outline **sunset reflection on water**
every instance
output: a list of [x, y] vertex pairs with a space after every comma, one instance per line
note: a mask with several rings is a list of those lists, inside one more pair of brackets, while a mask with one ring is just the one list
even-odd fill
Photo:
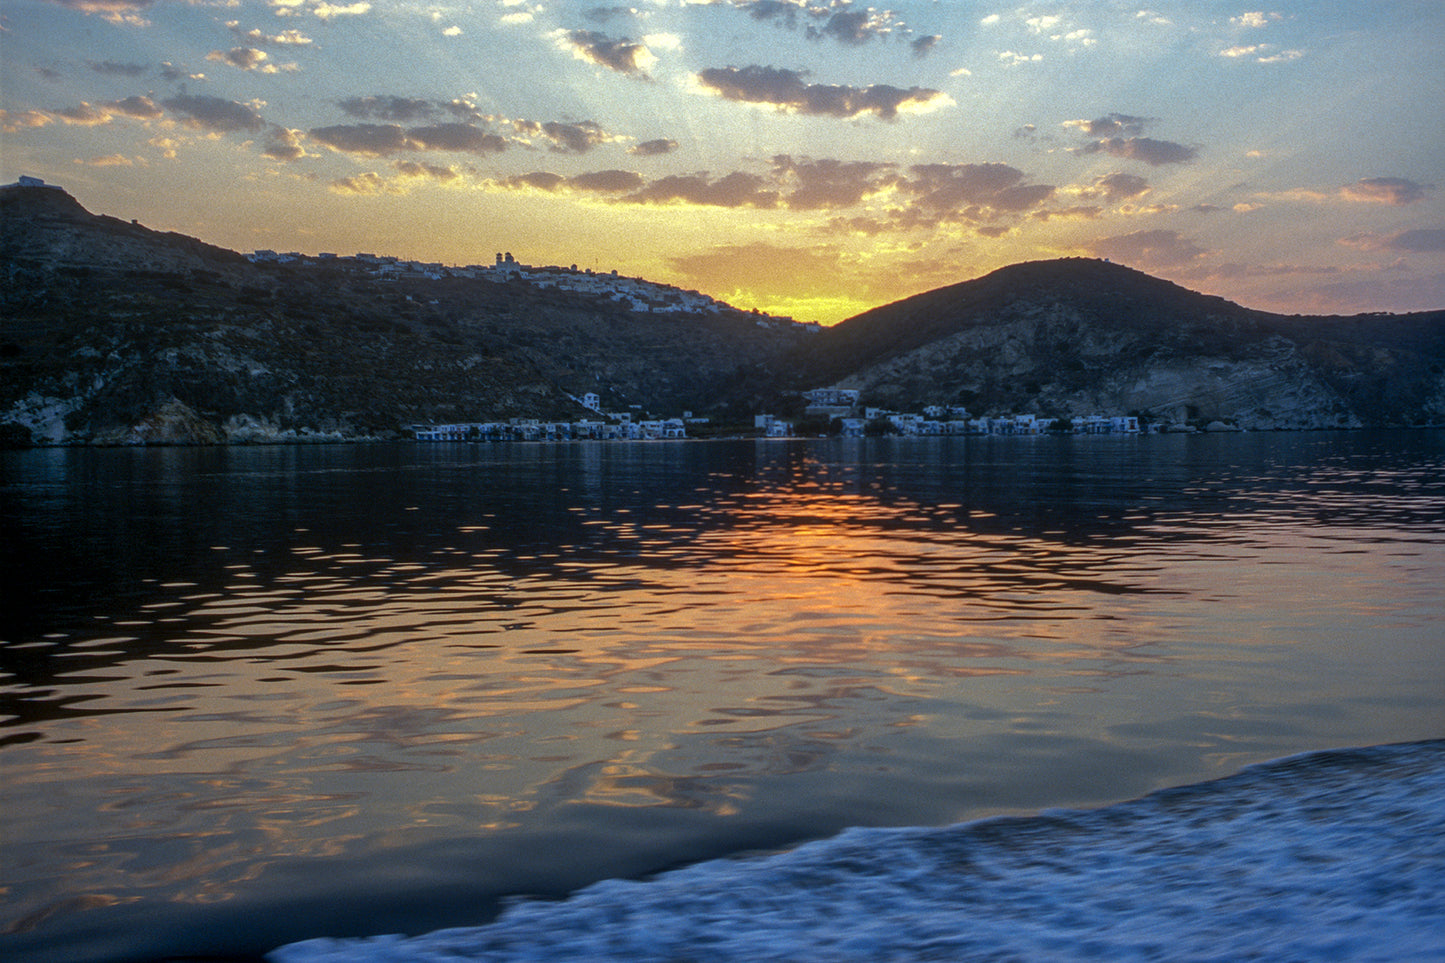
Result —
[[[11, 902], [0, 927], [43, 933], [55, 919], [147, 902], [263, 904], [336, 886], [314, 863], [456, 881], [409, 854], [444, 843], [471, 855], [478, 900], [533, 886], [499, 852], [562, 867], [570, 832], [631, 846], [628, 810], [653, 821], [657, 862], [785, 841], [865, 822], [940, 822], [1004, 810], [1105, 801], [1305, 748], [1439, 736], [1445, 673], [1435, 582], [1445, 567], [1445, 502], [1439, 441], [1389, 466], [1375, 451], [1350, 459], [1319, 449], [1163, 439], [1001, 446], [943, 439], [913, 447], [857, 443], [407, 449], [399, 452], [66, 453], [64, 459], [124, 462], [105, 484], [58, 480], [55, 463], [28, 466], [53, 484], [19, 488], [29, 539], [62, 557], [35, 578], [70, 575], [89, 592], [40, 594], [41, 614], [7, 627], [2, 727]], [[96, 531], [123, 513], [152, 537], [88, 568], [77, 560]], [[578, 854], [581, 876], [633, 865]], [[165, 524], [200, 503], [190, 528]], [[86, 498], [96, 513], [79, 522], [69, 513]]]

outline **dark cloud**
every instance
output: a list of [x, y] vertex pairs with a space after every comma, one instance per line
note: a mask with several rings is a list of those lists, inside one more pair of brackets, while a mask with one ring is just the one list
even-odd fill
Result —
[[1002, 214], [1021, 212], [1041, 204], [1054, 194], [1053, 186], [1024, 184], [1024, 173], [1004, 163], [981, 164], [941, 164], [915, 165], [909, 169], [912, 178], [899, 185], [904, 192], [913, 196], [919, 207], [935, 215], [946, 215], [948, 219], [983, 220]]
[[846, 118], [872, 112], [884, 120], [892, 120], [902, 108], [912, 104], [922, 106], [943, 101], [944, 96], [940, 91], [916, 87], [905, 90], [887, 85], [873, 85], [862, 88], [839, 85], [809, 84], [804, 82], [805, 73], [768, 66], [752, 65], [744, 68], [727, 67], [705, 69], [697, 75], [699, 82], [725, 99], [748, 103], [763, 104], [798, 113]]
[[428, 126], [411, 128], [406, 131], [406, 137], [414, 145], [413, 149], [458, 152], [477, 154], [499, 153], [507, 149], [509, 141], [497, 134], [465, 123], [443, 123]]
[[829, 14], [819, 26], [808, 26], [806, 34], [809, 39], [832, 39], [848, 45], [861, 45], [876, 37], [886, 37], [894, 28], [894, 15], [887, 11], [880, 12], [872, 9], [860, 10], [850, 8]]
[[1106, 153], [1112, 156], [1139, 161], [1155, 166], [1193, 161], [1198, 155], [1197, 149], [1176, 143], [1144, 137], [1119, 138], [1115, 137], [1094, 142], [1078, 149], [1081, 154]]
[[786, 0], [734, 0], [734, 6], [747, 12], [756, 21], [775, 21], [790, 28], [797, 26], [797, 15], [801, 9], [800, 4]]
[[469, 124], [443, 123], [433, 125], [405, 128], [395, 124], [368, 124], [338, 125], [313, 129], [307, 135], [313, 140], [339, 151], [369, 156], [384, 156], [397, 153], [427, 150], [478, 154], [497, 153], [507, 149], [509, 142], [500, 135]]
[[634, 203], [661, 203], [680, 202], [697, 205], [731, 208], [750, 207], [767, 209], [779, 206], [780, 194], [762, 177], [746, 172], [735, 172], [715, 180], [705, 173], [667, 176], [659, 179], [622, 199]]
[[678, 142], [670, 139], [654, 139], [637, 144], [628, 150], [629, 154], [637, 156], [658, 156], [672, 153], [678, 149]]
[[163, 100], [162, 106], [173, 113], [181, 116], [188, 127], [221, 132], [228, 132], [246, 130], [259, 130], [265, 126], [265, 122], [254, 107], [208, 95], [181, 95]]
[[339, 151], [370, 156], [382, 156], [415, 149], [414, 145], [407, 137], [405, 130], [399, 125], [356, 124], [352, 125], [337, 125], [312, 129], [307, 133], [310, 139]]
[[919, 58], [925, 57], [935, 49], [942, 39], [940, 35], [929, 35], [916, 38], [911, 42], [910, 46], [915, 56]]
[[567, 177], [551, 172], [533, 172], [527, 174], [515, 176], [504, 182], [507, 186], [517, 188], [526, 187], [551, 192], [559, 190], [566, 185]]
[[1097, 239], [1084, 247], [1094, 256], [1108, 258], [1145, 267], [1163, 267], [1184, 264], [1194, 261], [1207, 253], [1191, 240], [1180, 236], [1176, 230], [1142, 230], [1127, 234]]
[[349, 116], [367, 119], [376, 119], [403, 122], [432, 118], [437, 112], [438, 106], [429, 100], [401, 97], [390, 95], [347, 98], [338, 102], [338, 106]]
[[112, 75], [129, 76], [138, 76], [148, 71], [148, 66], [144, 64], [120, 63], [109, 61], [95, 61], [87, 60], [86, 64], [89, 69], [97, 73]]
[[1117, 172], [1097, 177], [1086, 193], [1089, 196], [1101, 196], [1107, 201], [1112, 203], [1140, 196], [1151, 189], [1146, 179], [1135, 175]]
[[846, 162], [828, 159], [814, 161], [807, 159], [795, 160], [787, 155], [777, 155], [772, 160], [775, 180], [781, 185], [792, 188], [786, 196], [786, 205], [793, 210], [817, 210], [849, 207], [861, 202], [865, 197], [900, 180], [895, 165], [878, 162]]
[[114, 101], [106, 105], [107, 109], [117, 114], [139, 120], [150, 120], [159, 118], [163, 113], [160, 107], [149, 97], [137, 95]]
[[1433, 190], [1435, 186], [1420, 184], [1404, 178], [1384, 177], [1380, 178], [1367, 178], [1341, 188], [1341, 195], [1350, 200], [1388, 204], [1397, 206], [1410, 204], [1424, 199], [1427, 193]]
[[606, 143], [612, 139], [599, 125], [590, 120], [577, 123], [548, 122], [540, 125], [539, 131], [552, 142], [551, 150], [555, 152], [579, 154], [585, 153], [599, 144]]
[[636, 9], [629, 7], [618, 6], [604, 7], [600, 6], [591, 8], [583, 13], [584, 18], [601, 23], [618, 17], [631, 18], [636, 15]]
[[1417, 253], [1445, 251], [1445, 228], [1407, 230], [1390, 239], [1387, 245], [1392, 250]]
[[614, 39], [593, 31], [577, 30], [565, 34], [566, 43], [579, 58], [624, 74], [647, 78], [646, 69], [654, 58], [646, 46], [626, 38]]
[[604, 170], [574, 176], [568, 180], [568, 185], [577, 190], [618, 193], [637, 190], [643, 187], [644, 181], [641, 175], [635, 172], [620, 170]]

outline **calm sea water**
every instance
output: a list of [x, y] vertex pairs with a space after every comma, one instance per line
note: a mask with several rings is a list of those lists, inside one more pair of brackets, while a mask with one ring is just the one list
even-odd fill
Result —
[[[603, 957], [598, 948], [548, 943], [537, 934], [598, 933], [652, 897], [642, 933], [654, 940], [679, 893], [743, 892], [755, 895], [710, 919], [755, 931], [768, 891], [808, 908], [815, 923], [890, 874], [859, 868], [863, 849], [896, 866], [998, 837], [1044, 839], [1061, 881], [1041, 883], [1064, 922], [1079, 904], [1066, 883], [1101, 859], [1042, 809], [1098, 807], [1233, 774], [1267, 759], [1338, 747], [1441, 739], [1445, 732], [1445, 432], [1423, 431], [1196, 436], [474, 446], [410, 445], [0, 452], [5, 602], [0, 624], [0, 956], [57, 961], [258, 954], [295, 941], [487, 924], [510, 897], [581, 894], [566, 902], [525, 904], [502, 919], [533, 956], [502, 956], [496, 929], [385, 945], [392, 958], [451, 958], [461, 945], [509, 959]], [[1320, 791], [1396, 826], [1402, 852], [1422, 850], [1403, 813], [1440, 812], [1441, 744], [1343, 757]], [[674, 958], [888, 958], [877, 939], [853, 946], [775, 942], [725, 953], [717, 930], [697, 925], [666, 951]], [[1298, 768], [1249, 770], [1193, 807], [1238, 814], [1241, 800], [1303, 798]], [[1111, 827], [1144, 811], [1145, 835], [1179, 839], [1178, 807], [1151, 797], [1097, 817]], [[383, 945], [307, 943], [276, 958], [355, 958]], [[917, 878], [904, 873], [901, 929], [932, 918]], [[970, 949], [1004, 958], [1065, 958], [1048, 944]], [[1414, 919], [1445, 922], [1439, 897], [1398, 897]], [[688, 867], [633, 892], [588, 886]], [[825, 839], [780, 857], [695, 866], [714, 857], [788, 848]], [[797, 873], [833, 892], [823, 904], [797, 903]], [[930, 828], [1008, 814], [941, 841]], [[898, 960], [947, 953], [936, 934]], [[991, 872], [1006, 905], [1021, 871]], [[1284, 824], [1323, 835], [1316, 810]], [[1122, 863], [1157, 868], [1157, 846]], [[1170, 958], [1147, 944], [1115, 958]], [[1346, 917], [1340, 932], [1378, 934]]]

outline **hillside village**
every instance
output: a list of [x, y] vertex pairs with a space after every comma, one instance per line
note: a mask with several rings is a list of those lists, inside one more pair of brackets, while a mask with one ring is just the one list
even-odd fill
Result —
[[[961, 406], [928, 406], [916, 414], [860, 405], [860, 390], [822, 387], [802, 393], [806, 405], [800, 419], [791, 420], [764, 413], [753, 416], [753, 437], [783, 438], [822, 434], [853, 438], [877, 435], [924, 436], [984, 435], [1007, 436], [1053, 433], [1094, 434], [1132, 434], [1142, 431], [1137, 415], [1088, 415], [1072, 419], [1047, 418], [1028, 413], [994, 417], [973, 417]], [[568, 422], [518, 418], [503, 422], [475, 422], [412, 425], [413, 436], [420, 442], [495, 441], [648, 440], [688, 438], [688, 427], [710, 425], [710, 419], [684, 412], [682, 416], [659, 419], [635, 418], [633, 411], [602, 411], [598, 394], [589, 392], [573, 400], [599, 417]]]
[[[622, 275], [615, 269], [605, 274], [573, 265], [536, 267], [518, 262], [510, 252], [499, 252], [493, 265], [448, 266], [435, 262], [420, 262], [369, 253], [346, 255], [323, 253], [311, 256], [295, 252], [279, 253], [272, 250], [256, 250], [246, 258], [253, 264], [293, 264], [301, 267], [326, 265], [352, 269], [374, 280], [439, 280], [450, 278], [489, 281], [497, 283], [521, 282], [542, 290], [557, 290], [606, 299], [634, 312], [657, 314], [715, 314], [739, 310], [701, 292]], [[761, 327], [788, 326], [816, 334], [822, 326], [814, 322], [798, 322], [789, 317], [769, 315], [756, 310], [751, 312]]]

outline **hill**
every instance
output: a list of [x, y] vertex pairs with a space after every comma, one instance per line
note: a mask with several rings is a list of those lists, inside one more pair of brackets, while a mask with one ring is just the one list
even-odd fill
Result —
[[62, 190], [47, 187], [0, 187], [0, 421], [11, 443], [211, 442], [309, 437], [396, 437], [412, 423], [505, 420], [516, 417], [573, 420], [589, 415], [572, 397], [597, 391], [606, 409], [673, 414], [690, 409], [727, 420], [773, 402], [783, 360], [809, 335], [800, 327], [727, 308], [678, 314], [646, 313], [611, 298], [543, 288], [523, 281], [396, 275], [380, 277], [366, 265], [346, 262], [260, 263], [199, 241], [92, 214]]
[[572, 277], [587, 290], [568, 290], [512, 272], [391, 271], [348, 258], [261, 263], [194, 239], [91, 213], [65, 192], [51, 187], [10, 186], [0, 196], [0, 444], [199, 442], [405, 436], [410, 424], [536, 418], [574, 421], [590, 415], [575, 399], [596, 391], [606, 410], [675, 415], [689, 409], [724, 423], [751, 424], [751, 413], [801, 414], [804, 389], [829, 385], [860, 390], [866, 405], [909, 411], [929, 404], [966, 406], [974, 415], [1026, 413], [1057, 417], [1135, 413], [1155, 423], [1256, 429], [1445, 424], [1445, 312], [1395, 316], [1307, 317], [1264, 314], [1108, 262], [1080, 259], [1028, 262], [877, 308], [820, 333], [777, 319], [683, 298], [662, 314], [608, 289], [608, 279]]
[[959, 404], [979, 413], [1014, 411], [1063, 416], [1097, 412], [1137, 412], [1154, 421], [1203, 424], [1217, 421], [1247, 428], [1316, 428], [1445, 423], [1445, 312], [1345, 317], [1284, 316], [1255, 311], [1113, 264], [1088, 258], [1019, 263], [972, 281], [938, 289], [866, 312], [831, 329], [811, 359], [810, 370], [818, 382], [859, 389], [875, 405], [906, 408], [927, 404]]

